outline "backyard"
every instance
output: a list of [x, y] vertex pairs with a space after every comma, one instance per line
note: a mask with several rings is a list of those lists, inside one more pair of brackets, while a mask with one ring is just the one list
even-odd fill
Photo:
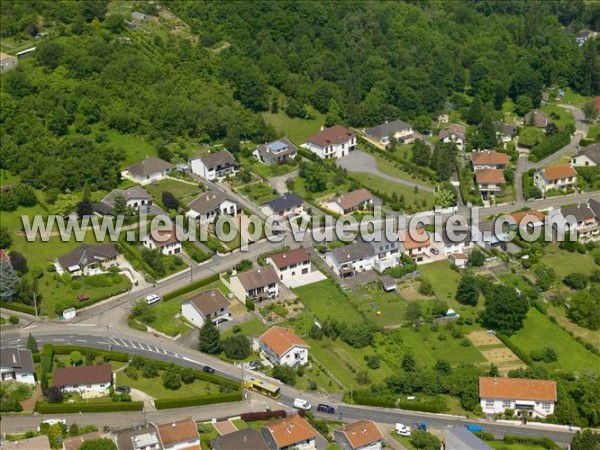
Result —
[[127, 375], [124, 370], [116, 372], [116, 386], [123, 385], [143, 392], [156, 399], [173, 399], [197, 396], [215, 395], [219, 393], [219, 385], [196, 379], [191, 384], [183, 384], [181, 388], [177, 390], [171, 390], [164, 387], [162, 381], [163, 370], [159, 370], [157, 376], [153, 378], [145, 378], [142, 374], [142, 370], [138, 371], [137, 379], [134, 380]]
[[383, 291], [378, 282], [357, 287], [358, 293], [351, 291], [348, 292], [348, 297], [357, 304], [359, 310], [364, 311], [365, 314], [378, 325], [383, 326], [401, 324], [405, 322], [404, 316], [407, 308], [407, 303], [401, 299], [397, 293]]
[[273, 188], [267, 184], [263, 182], [255, 182], [236, 189], [241, 194], [249, 198], [259, 205], [262, 205], [278, 197], [279, 196]]
[[545, 250], [544, 256], [542, 261], [548, 266], [553, 268], [556, 273], [557, 277], [561, 279], [574, 272], [580, 272], [589, 275], [595, 267], [593, 259], [589, 254], [582, 254], [575, 252], [569, 252], [553, 246], [547, 246]]
[[383, 193], [384, 195], [391, 196], [395, 193], [399, 197], [404, 196], [407, 209], [413, 207], [420, 210], [431, 209], [434, 205], [434, 194], [430, 192], [426, 192], [422, 190], [415, 192], [414, 187], [407, 186], [382, 178], [378, 176], [365, 173], [350, 173], [349, 177], [356, 180], [366, 188], [372, 191], [377, 191]]
[[558, 325], [554, 323], [546, 316], [541, 313], [536, 309], [532, 308], [529, 312], [524, 323], [524, 327], [516, 333], [510, 337], [510, 341], [528, 355], [531, 351], [543, 349], [549, 346], [553, 348], [558, 356], [558, 360], [550, 363], [538, 363], [550, 369], [574, 370], [579, 371], [600, 366], [600, 358], [588, 350]]
[[293, 289], [299, 297], [303, 304], [315, 314], [320, 321], [324, 321], [328, 318], [331, 317], [346, 323], [360, 323], [363, 319], [359, 314], [352, 306], [348, 298], [340, 290], [330, 279]]
[[315, 111], [314, 118], [309, 120], [298, 118], [291, 118], [282, 110], [276, 113], [266, 112], [261, 114], [266, 123], [271, 124], [281, 136], [286, 136], [295, 144], [300, 145], [305, 142], [308, 137], [319, 131], [325, 120], [323, 115]]
[[162, 194], [165, 192], [171, 192], [182, 204], [186, 204], [192, 201], [201, 191], [198, 186], [183, 182], [169, 179], [167, 179], [158, 182], [158, 183], [145, 186], [145, 188], [154, 198], [158, 204], [162, 205]]
[[421, 272], [422, 276], [428, 280], [432, 285], [435, 293], [438, 299], [447, 301], [450, 307], [455, 308], [461, 308], [461, 305], [455, 299], [456, 290], [461, 276], [458, 272], [452, 269], [449, 262], [444, 260], [418, 266], [418, 270]]

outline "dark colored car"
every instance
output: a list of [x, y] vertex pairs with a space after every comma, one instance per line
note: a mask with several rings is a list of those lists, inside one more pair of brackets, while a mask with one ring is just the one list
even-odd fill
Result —
[[259, 360], [254, 360], [249, 362], [249, 366], [254, 369], [257, 369], [262, 368], [262, 362]]
[[317, 409], [318, 412], [321, 412], [329, 414], [335, 414], [335, 408], [332, 406], [325, 404], [318, 404]]
[[205, 372], [210, 373], [215, 373], [215, 369], [209, 366], [204, 366], [202, 370]]
[[131, 388], [127, 386], [117, 386], [115, 389], [116, 392], [121, 393], [127, 393], [127, 394], [131, 392]]

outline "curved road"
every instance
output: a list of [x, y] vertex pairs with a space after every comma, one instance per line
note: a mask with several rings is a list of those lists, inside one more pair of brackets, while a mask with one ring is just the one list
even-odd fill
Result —
[[[110, 339], [110, 345], [106, 334], [93, 325], [72, 325], [60, 326], [40, 323], [20, 330], [11, 330], [2, 334], [1, 339], [2, 346], [26, 347], [27, 334], [32, 333], [36, 338], [39, 345], [50, 342], [59, 345], [69, 344], [87, 346], [93, 348], [119, 350], [134, 355], [140, 355], [201, 370], [205, 365], [209, 365], [217, 370], [223, 376], [240, 381], [242, 377], [242, 369], [213, 357], [185, 348], [171, 341], [133, 330], [128, 333], [113, 334]], [[480, 424], [485, 430], [500, 436], [508, 433], [529, 436], [545, 436], [557, 442], [564, 444], [570, 443], [573, 433], [567, 429], [542, 427], [536, 424], [519, 425], [485, 421], [468, 420], [464, 417], [393, 409], [344, 405], [334, 398], [321, 394], [302, 392], [279, 383], [282, 394], [278, 401], [289, 409], [295, 397], [307, 398], [313, 405], [321, 402], [334, 405], [337, 411], [335, 417], [349, 420], [368, 419], [380, 423], [394, 423], [399, 422], [407, 424], [423, 420], [433, 428], [441, 429], [452, 426], [462, 426], [475, 423]], [[161, 417], [167, 416], [167, 420], [193, 415], [196, 420], [208, 420], [216, 417], [237, 415], [244, 411], [263, 409], [268, 400], [254, 394], [249, 401], [233, 404], [153, 412], [136, 412], [113, 414], [60, 414], [71, 422], [84, 423], [93, 423], [115, 427], [122, 427], [128, 424], [141, 423], [140, 419], [161, 421]], [[37, 416], [3, 416], [2, 421], [3, 431], [17, 432], [35, 428], [43, 418]]]

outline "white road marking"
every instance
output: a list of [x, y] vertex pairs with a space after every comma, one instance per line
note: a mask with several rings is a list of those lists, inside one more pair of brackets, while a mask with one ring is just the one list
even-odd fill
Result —
[[61, 342], [66, 340], [62, 338], [61, 338], [54, 338], [53, 341]]
[[77, 339], [74, 341], [79, 342], [87, 342], [87, 339]]

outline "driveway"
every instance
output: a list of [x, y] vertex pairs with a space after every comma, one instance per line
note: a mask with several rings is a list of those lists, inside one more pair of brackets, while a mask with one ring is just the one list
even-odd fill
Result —
[[288, 192], [287, 184], [286, 183], [288, 179], [295, 179], [298, 175], [298, 169], [281, 176], [274, 177], [268, 180], [268, 182], [274, 189], [276, 189], [279, 194], [283, 195]]
[[374, 175], [398, 184], [410, 187], [418, 186], [419, 190], [433, 193], [434, 189], [431, 187], [423, 185], [413, 181], [399, 178], [384, 173], [377, 168], [377, 162], [374, 157], [360, 150], [355, 150], [345, 157], [336, 159], [336, 164], [350, 172], [366, 173]]

